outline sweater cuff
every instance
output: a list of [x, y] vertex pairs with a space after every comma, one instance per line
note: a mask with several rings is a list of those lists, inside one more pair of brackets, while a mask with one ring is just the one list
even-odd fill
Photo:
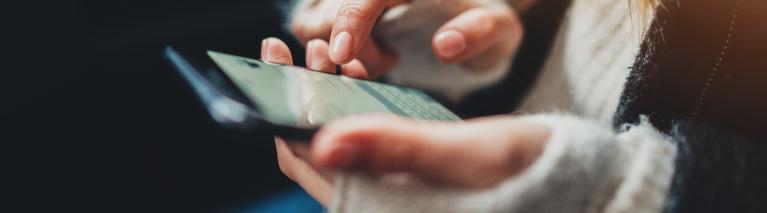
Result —
[[477, 190], [460, 189], [431, 184], [405, 174], [374, 176], [346, 173], [337, 176], [331, 212], [590, 212], [603, 211], [614, 198], [616, 190], [624, 188], [622, 184], [625, 172], [624, 168], [632, 160], [632, 156], [620, 143], [616, 143], [617, 138], [611, 127], [565, 115], [540, 115], [520, 118], [528, 121], [550, 126], [552, 130], [551, 138], [543, 153], [535, 163], [520, 175], [510, 178], [493, 188]]
[[609, 204], [605, 209], [605, 212], [661, 212], [667, 200], [673, 177], [675, 173], [675, 168], [674, 164], [677, 156], [677, 147], [668, 136], [662, 134], [649, 124], [647, 119], [643, 118], [641, 124], [636, 126], [627, 126], [631, 129], [623, 133], [618, 136], [618, 141], [626, 151], [632, 153], [631, 158], [623, 167], [624, 172], [622, 184], [615, 190], [615, 194]]

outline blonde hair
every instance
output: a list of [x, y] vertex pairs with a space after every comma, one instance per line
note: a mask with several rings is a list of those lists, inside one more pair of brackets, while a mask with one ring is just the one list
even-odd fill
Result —
[[659, 0], [629, 0], [629, 4], [632, 5], [636, 5], [636, 6], [640, 11], [644, 11], [653, 10], [659, 5]]
[[629, 0], [629, 7], [630, 15], [636, 22], [640, 28], [640, 32], [644, 32], [646, 31], [651, 18], [652, 14], [654, 14], [656, 9], [661, 6], [660, 0]]

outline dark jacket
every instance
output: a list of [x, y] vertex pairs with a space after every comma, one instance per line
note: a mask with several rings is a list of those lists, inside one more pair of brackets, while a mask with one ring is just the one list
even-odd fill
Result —
[[641, 115], [647, 115], [655, 126], [678, 142], [680, 153], [677, 162], [677, 169], [666, 211], [671, 212], [764, 212], [767, 208], [767, 138], [765, 132], [767, 125], [767, 0], [666, 0], [658, 10], [644, 41], [627, 83], [615, 120], [616, 128], [628, 123], [638, 123]]

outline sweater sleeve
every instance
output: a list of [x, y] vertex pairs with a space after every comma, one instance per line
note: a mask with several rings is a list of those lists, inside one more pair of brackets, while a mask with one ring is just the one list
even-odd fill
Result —
[[524, 172], [491, 188], [475, 190], [453, 188], [431, 184], [403, 174], [372, 176], [360, 174], [341, 174], [337, 176], [331, 212], [544, 212], [657, 212], [662, 209], [674, 171], [673, 164], [676, 154], [676, 147], [665, 137], [646, 124], [636, 126], [621, 134], [615, 134], [610, 127], [567, 115], [538, 115], [520, 118], [552, 127], [553, 132], [549, 142], [540, 158]]

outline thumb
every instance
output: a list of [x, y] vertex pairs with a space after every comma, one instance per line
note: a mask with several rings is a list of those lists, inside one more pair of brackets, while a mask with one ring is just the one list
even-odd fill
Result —
[[436, 32], [432, 42], [433, 50], [436, 56], [445, 63], [458, 63], [467, 68], [479, 70], [487, 69], [495, 66], [500, 61], [510, 60], [511, 55], [515, 52], [521, 42], [523, 31], [519, 19], [514, 11], [510, 8], [504, 5], [493, 5], [471, 9], [461, 14], [449, 21]]
[[539, 155], [548, 136], [547, 128], [538, 125], [522, 122], [509, 117], [485, 119], [469, 123], [455, 124], [444, 124], [420, 122], [389, 116], [366, 116], [347, 119], [330, 124], [319, 133], [312, 148], [312, 154], [318, 165], [334, 169], [355, 169], [376, 173], [405, 172], [427, 179], [443, 183], [471, 187], [481, 187], [491, 185], [518, 173], [529, 165]]

